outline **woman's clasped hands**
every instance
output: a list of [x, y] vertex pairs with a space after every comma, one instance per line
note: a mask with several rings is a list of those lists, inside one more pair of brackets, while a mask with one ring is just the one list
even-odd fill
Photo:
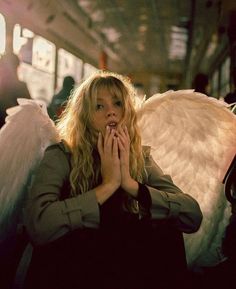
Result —
[[135, 197], [137, 195], [138, 187], [138, 183], [131, 177], [130, 172], [129, 162], [130, 146], [130, 139], [127, 127], [125, 126], [119, 126], [116, 128], [114, 128], [107, 126], [103, 137], [102, 132], [99, 132], [98, 141], [98, 151], [100, 155], [101, 161], [101, 165], [102, 185], [106, 186], [111, 193], [112, 194], [120, 187], [126, 191], [126, 192]]

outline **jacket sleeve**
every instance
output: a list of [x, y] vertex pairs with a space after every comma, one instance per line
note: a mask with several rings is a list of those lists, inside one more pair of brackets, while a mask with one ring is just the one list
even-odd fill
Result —
[[150, 155], [146, 157], [146, 178], [147, 178], [145, 183], [150, 193], [152, 202], [151, 209], [151, 215], [152, 219], [174, 219], [177, 226], [181, 231], [187, 233], [191, 233], [196, 232], [199, 228], [201, 224], [202, 218], [202, 213], [199, 205], [196, 200], [189, 195], [181, 191], [173, 182], [169, 175], [164, 175], [162, 171], [154, 161]]
[[59, 146], [54, 146], [53, 149], [46, 150], [44, 157], [36, 173], [29, 192], [29, 196], [24, 209], [24, 222], [28, 233], [32, 241], [35, 245], [42, 244], [52, 241], [62, 236], [68, 232], [75, 229], [85, 227], [95, 228], [99, 226], [100, 218], [99, 213], [99, 209], [94, 190], [89, 191], [84, 194], [62, 200], [60, 199], [61, 189], [65, 181], [68, 180], [70, 169], [68, 160], [65, 154]]

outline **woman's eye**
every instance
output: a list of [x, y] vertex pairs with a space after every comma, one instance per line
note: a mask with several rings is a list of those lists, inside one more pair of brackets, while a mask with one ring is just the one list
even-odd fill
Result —
[[116, 101], [115, 104], [116, 105], [120, 107], [122, 107], [122, 102], [120, 101]]
[[101, 110], [103, 107], [103, 105], [99, 104], [96, 105], [96, 110]]

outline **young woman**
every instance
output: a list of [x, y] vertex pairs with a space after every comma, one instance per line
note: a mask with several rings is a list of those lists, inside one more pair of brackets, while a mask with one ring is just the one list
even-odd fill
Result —
[[34, 245], [34, 251], [28, 274], [25, 288], [59, 289], [64, 288], [68, 289], [99, 288], [107, 289], [170, 288], [177, 282], [181, 282], [182, 288], [186, 265], [182, 232], [192, 233], [199, 229], [202, 217], [198, 203], [190, 196], [182, 192], [172, 181], [154, 162], [147, 148], [142, 148], [135, 110], [133, 106], [134, 90], [128, 80], [119, 75], [101, 71], [90, 77], [76, 89], [70, 99], [61, 119], [57, 125], [62, 142], [48, 148], [35, 177], [25, 211], [25, 222], [28, 233]]

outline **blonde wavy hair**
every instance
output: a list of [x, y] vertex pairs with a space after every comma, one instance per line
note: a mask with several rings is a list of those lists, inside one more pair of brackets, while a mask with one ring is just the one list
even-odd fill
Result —
[[144, 170], [144, 158], [141, 145], [141, 139], [137, 123], [136, 113], [133, 102], [135, 95], [135, 91], [129, 80], [121, 75], [106, 71], [98, 71], [87, 79], [77, 88], [72, 93], [66, 107], [57, 125], [58, 130], [61, 138], [66, 142], [70, 149], [72, 154], [72, 169], [70, 175], [70, 181], [72, 189], [71, 195], [74, 196], [85, 192], [98, 185], [100, 173], [100, 158], [97, 149], [97, 141], [98, 133], [94, 128], [92, 124], [92, 116], [95, 111], [98, 93], [100, 89], [107, 89], [112, 96], [115, 96], [122, 100], [123, 110], [123, 117], [120, 124], [125, 123], [128, 129], [130, 138], [130, 173], [132, 177], [138, 181], [142, 181], [142, 177]]

